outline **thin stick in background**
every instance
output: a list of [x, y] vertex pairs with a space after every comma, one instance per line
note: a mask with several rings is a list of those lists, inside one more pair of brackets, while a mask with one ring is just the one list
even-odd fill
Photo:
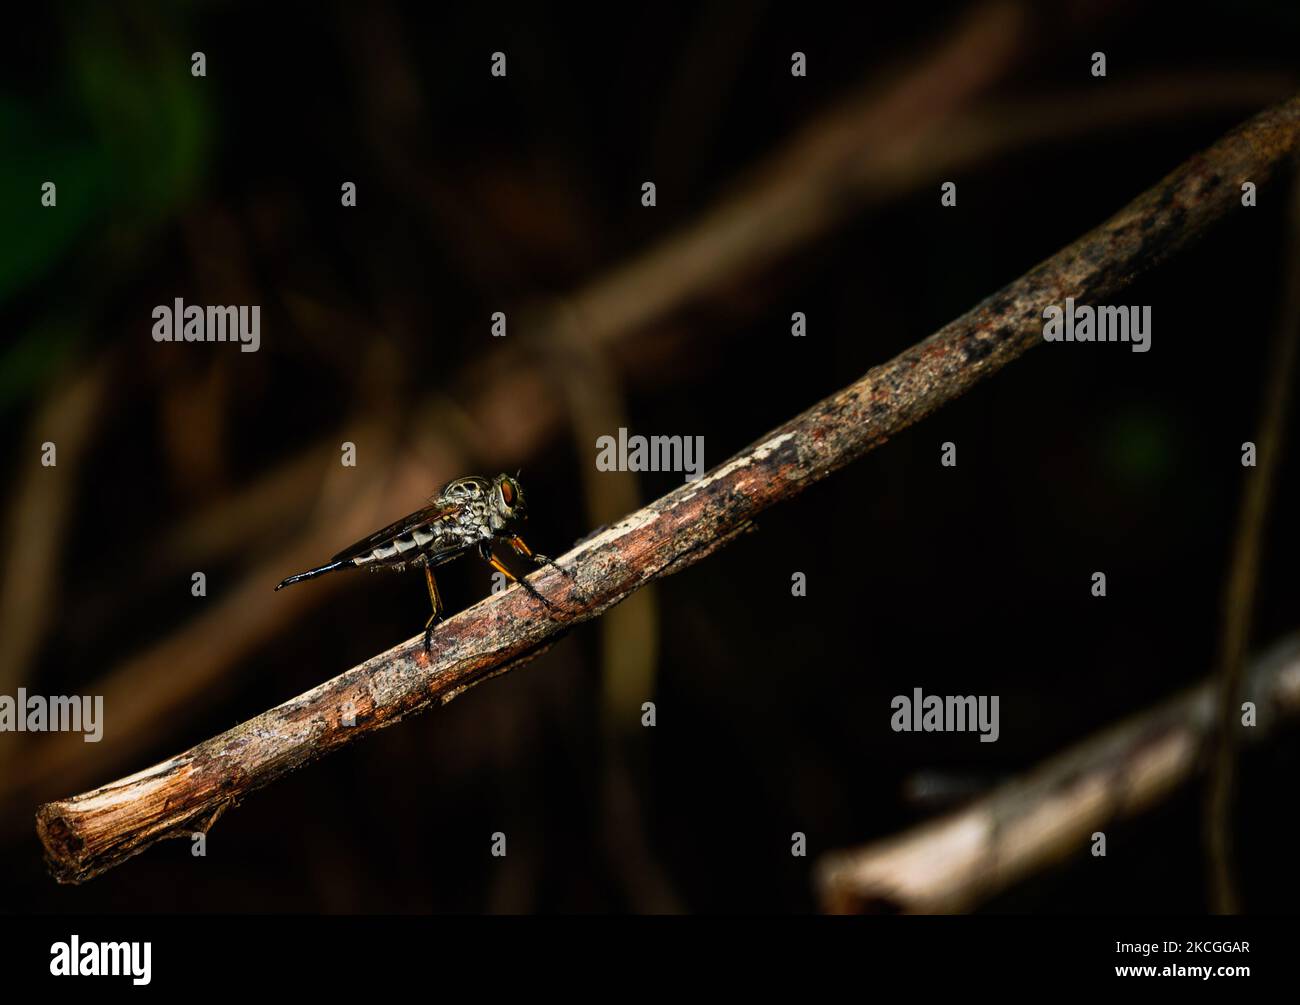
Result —
[[1261, 551], [1282, 450], [1300, 343], [1300, 173], [1293, 171], [1289, 215], [1287, 260], [1279, 325], [1266, 366], [1266, 388], [1256, 441], [1257, 468], [1247, 470], [1229, 574], [1223, 597], [1223, 624], [1219, 656], [1219, 718], [1205, 814], [1205, 832], [1209, 855], [1211, 908], [1218, 914], [1236, 914], [1242, 907], [1232, 854], [1232, 824], [1243, 683], [1259, 575]]

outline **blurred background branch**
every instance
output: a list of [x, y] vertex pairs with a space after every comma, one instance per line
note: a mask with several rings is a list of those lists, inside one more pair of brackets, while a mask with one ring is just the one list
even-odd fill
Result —
[[[953, 913], [970, 911], [995, 894], [1057, 863], [1089, 856], [1095, 834], [1152, 808], [1203, 767], [1219, 714], [1217, 679], [1207, 679], [1203, 684], [1067, 750], [1027, 774], [941, 818], [864, 847], [827, 853], [818, 861], [816, 878], [822, 908], [831, 913]], [[1249, 694], [1260, 710], [1259, 728], [1250, 732], [1255, 739], [1270, 735], [1300, 713], [1300, 635], [1277, 644], [1258, 659], [1249, 680]]]

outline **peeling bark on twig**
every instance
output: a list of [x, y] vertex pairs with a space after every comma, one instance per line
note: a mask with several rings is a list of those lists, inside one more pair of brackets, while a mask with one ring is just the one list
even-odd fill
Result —
[[[864, 848], [827, 854], [817, 865], [816, 877], [822, 908], [833, 913], [951, 913], [967, 911], [994, 894], [1056, 862], [1089, 855], [1091, 835], [1160, 801], [1203, 766], [1217, 716], [1216, 682], [1210, 681], [1055, 757], [1030, 774], [1005, 785], [959, 811]], [[1285, 718], [1300, 715], [1300, 635], [1275, 646], [1254, 668], [1248, 693], [1259, 709], [1259, 724], [1250, 735], [1262, 737]]]
[[[415, 638], [234, 729], [147, 771], [86, 794], [40, 807], [36, 823], [55, 877], [73, 883], [97, 875], [165, 836], [182, 835], [221, 807], [332, 750], [525, 661], [568, 628], [598, 616], [649, 580], [692, 565], [745, 529], [756, 514], [848, 464], [959, 395], [1031, 347], [1041, 338], [1042, 309], [1069, 296], [1085, 302], [1106, 297], [1183, 247], [1239, 204], [1239, 180], [1263, 182], [1300, 135], [1300, 98], [1257, 116], [1187, 163], [1106, 222], [936, 333], [803, 413], [697, 481], [686, 484], [560, 557], [575, 582], [548, 567], [531, 580], [557, 607], [549, 614], [516, 587], [487, 599], [439, 626], [431, 658]], [[355, 709], [356, 726], [339, 721], [348, 702]]]

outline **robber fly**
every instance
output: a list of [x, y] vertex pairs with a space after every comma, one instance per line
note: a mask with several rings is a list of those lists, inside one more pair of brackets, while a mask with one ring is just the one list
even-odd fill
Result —
[[528, 515], [522, 488], [516, 477], [501, 474], [491, 479], [479, 476], [462, 477], [447, 484], [426, 508], [411, 514], [335, 555], [327, 564], [286, 578], [275, 589], [349, 567], [404, 569], [410, 567], [423, 568], [433, 613], [425, 625], [424, 649], [430, 651], [433, 628], [443, 619], [443, 602], [431, 570], [473, 551], [512, 582], [519, 582], [530, 595], [551, 611], [555, 607], [528, 582], [513, 575], [493, 552], [493, 544], [499, 540], [509, 544], [517, 554], [537, 565], [550, 564], [571, 580], [573, 575], [546, 557], [531, 551], [516, 531]]

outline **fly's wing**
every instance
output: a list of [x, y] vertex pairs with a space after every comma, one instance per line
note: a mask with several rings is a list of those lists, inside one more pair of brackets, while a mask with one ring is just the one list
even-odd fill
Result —
[[456, 514], [463, 508], [463, 503], [439, 502], [410, 514], [336, 554], [331, 562], [350, 561], [390, 542], [419, 528], [430, 524], [442, 518]]

